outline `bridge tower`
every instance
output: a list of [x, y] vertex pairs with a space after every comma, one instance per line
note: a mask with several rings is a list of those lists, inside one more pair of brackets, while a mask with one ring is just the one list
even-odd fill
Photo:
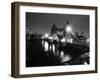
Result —
[[71, 25], [70, 27], [69, 21], [66, 21], [64, 32], [65, 37], [67, 41], [68, 42], [72, 42], [73, 39], [72, 38], [71, 31], [72, 33]]
[[[70, 24], [69, 26], [69, 21], [66, 21], [65, 25], [63, 26], [65, 27], [59, 28], [54, 24], [51, 26], [51, 34], [52, 36], [56, 36], [59, 37], [59, 39], [65, 38], [67, 42], [71, 42], [72, 40], [71, 32], [72, 32]], [[60, 36], [61, 36], [62, 37], [60, 37]]]

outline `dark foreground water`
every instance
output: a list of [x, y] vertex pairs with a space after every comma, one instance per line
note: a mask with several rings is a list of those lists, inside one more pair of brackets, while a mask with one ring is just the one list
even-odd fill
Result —
[[77, 65], [86, 64], [84, 63], [89, 64], [89, 48], [84, 46], [73, 44], [68, 43], [64, 46], [60, 45], [61, 46], [57, 45], [54, 47], [56, 48], [52, 48], [56, 50], [54, 52], [50, 47], [49, 49], [51, 50], [45, 51], [45, 47], [44, 49], [42, 42], [44, 40], [40, 39], [33, 39], [31, 40], [27, 40], [26, 43], [26, 67], [30, 67], [41, 66], [54, 66], [58, 65], [56, 66], [61, 65]]

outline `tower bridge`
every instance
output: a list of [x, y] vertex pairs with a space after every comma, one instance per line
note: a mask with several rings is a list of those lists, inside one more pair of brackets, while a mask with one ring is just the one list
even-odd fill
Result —
[[[51, 33], [48, 33], [44, 34], [40, 37], [36, 37], [31, 40], [27, 40], [30, 42], [28, 43], [27, 41], [27, 44], [29, 48], [27, 48], [27, 53], [30, 53], [28, 54], [30, 58], [31, 56], [32, 58], [31, 63], [33, 63], [33, 58], [35, 62], [38, 58], [40, 59], [41, 57], [41, 62], [43, 59], [43, 62], [47, 60], [44, 59], [45, 56], [48, 61], [48, 57], [50, 62], [51, 62], [51, 65], [54, 60], [56, 62], [54, 63], [55, 65], [58, 61], [58, 64], [62, 64], [62, 63], [66, 64], [67, 61], [67, 64], [83, 64], [84, 62], [89, 63], [89, 44], [86, 42], [81, 41], [77, 36], [73, 33], [72, 28], [69, 24], [69, 22], [67, 21], [65, 26], [61, 28], [58, 28], [54, 23], [51, 27]], [[86, 57], [85, 57], [82, 55], [87, 55]], [[48, 62], [45, 63], [48, 64]], [[33, 56], [36, 55], [35, 57]], [[88, 55], [86, 54], [88, 53]], [[84, 60], [85, 59], [87, 60]], [[81, 61], [82, 60], [84, 61]]]
[[[70, 26], [68, 21], [67, 21], [64, 27], [60, 28], [58, 28], [54, 23], [51, 27], [51, 34], [48, 36], [53, 38], [52, 39], [56, 38], [58, 40], [64, 42], [76, 44], [87, 46], [90, 46], [86, 43], [88, 42], [84, 42], [77, 37], [73, 32], [71, 26]], [[88, 38], [87, 40], [89, 40]]]
[[[66, 61], [70, 61], [68, 60], [72, 59], [72, 56], [76, 57], [74, 56], [79, 56], [85, 53], [89, 53], [89, 44], [86, 43], [88, 42], [83, 42], [75, 35], [74, 34], [72, 31], [70, 25], [69, 27], [69, 22], [66, 22], [66, 26], [65, 26], [62, 28], [55, 27], [57, 26], [54, 24], [52, 25], [51, 30], [51, 34], [45, 34], [43, 39], [41, 40], [43, 40], [42, 45], [43, 45], [46, 52], [47, 52], [47, 56], [48, 55], [51, 53], [56, 56], [64, 57], [63, 58], [65, 62], [66, 60], [64, 59], [69, 59]], [[68, 58], [64, 58], [65, 56], [63, 55], [67, 55], [66, 57]], [[49, 54], [48, 52], [49, 50]]]

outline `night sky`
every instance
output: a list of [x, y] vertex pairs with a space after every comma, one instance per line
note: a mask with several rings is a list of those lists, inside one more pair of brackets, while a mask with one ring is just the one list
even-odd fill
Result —
[[26, 28], [30, 30], [33, 34], [34, 32], [43, 33], [50, 33], [51, 27], [51, 25], [55, 24], [58, 28], [63, 28], [65, 23], [66, 23], [67, 19], [69, 21], [69, 25], [71, 26], [73, 33], [77, 32], [82, 33], [80, 32], [89, 33], [89, 15], [78, 15], [64, 14], [53, 14], [49, 13], [51, 14], [41, 13], [31, 13], [27, 12], [26, 15]]

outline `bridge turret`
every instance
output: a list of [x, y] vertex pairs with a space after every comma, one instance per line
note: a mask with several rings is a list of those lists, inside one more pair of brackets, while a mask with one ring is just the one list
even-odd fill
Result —
[[68, 42], [72, 42], [72, 38], [71, 34], [72, 30], [70, 25], [69, 22], [70, 21], [66, 21], [64, 34], [67, 41]]

